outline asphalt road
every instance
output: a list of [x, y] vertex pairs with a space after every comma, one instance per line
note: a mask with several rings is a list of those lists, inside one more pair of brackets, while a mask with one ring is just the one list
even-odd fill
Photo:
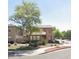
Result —
[[66, 48], [68, 49], [64, 49], [52, 52], [40, 55], [30, 56], [17, 56], [7, 58], [9, 59], [71, 59], [71, 48]]

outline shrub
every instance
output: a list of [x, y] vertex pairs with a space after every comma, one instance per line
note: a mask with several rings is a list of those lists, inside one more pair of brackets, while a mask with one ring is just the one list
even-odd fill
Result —
[[14, 41], [10, 41], [7, 43], [14, 44]]
[[29, 44], [30, 46], [37, 47], [39, 44], [39, 40], [32, 40]]
[[17, 46], [17, 43], [14, 43], [15, 46]]
[[33, 40], [29, 43], [29, 47], [30, 46], [36, 47], [40, 45], [45, 45], [49, 42], [47, 40], [43, 39], [41, 40]]
[[45, 45], [49, 42], [47, 40], [43, 39], [41, 40], [40, 41], [40, 45]]

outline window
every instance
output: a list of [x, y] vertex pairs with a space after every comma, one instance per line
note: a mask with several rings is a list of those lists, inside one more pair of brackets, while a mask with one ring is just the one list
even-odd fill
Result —
[[37, 40], [40, 40], [40, 36], [37, 36]]
[[36, 36], [33, 36], [33, 40], [36, 40]]

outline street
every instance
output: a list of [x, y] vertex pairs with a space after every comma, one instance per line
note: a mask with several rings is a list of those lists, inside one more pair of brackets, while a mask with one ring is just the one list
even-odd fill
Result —
[[9, 57], [9, 59], [71, 59], [71, 48], [66, 48], [68, 49], [64, 49], [52, 52], [40, 55], [30, 56], [17, 56]]

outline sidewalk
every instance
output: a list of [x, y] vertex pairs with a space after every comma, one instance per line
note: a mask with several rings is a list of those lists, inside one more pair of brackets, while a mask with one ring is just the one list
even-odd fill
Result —
[[58, 46], [52, 47], [48, 49], [45, 50], [45, 54], [46, 53], [59, 50], [67, 48], [70, 48], [72, 46], [64, 45], [60, 45]]
[[[71, 47], [70, 44], [63, 44], [63, 45], [51, 46], [51, 47], [43, 47], [43, 48], [40, 48], [36, 50], [33, 50], [33, 51], [26, 51], [26, 52], [24, 52], [23, 51], [21, 52], [21, 51], [15, 54], [14, 54], [15, 56], [35, 56], [35, 55], [44, 54], [49, 52], [56, 51], [56, 50], [65, 49], [65, 48], [70, 48]], [[22, 52], [23, 52], [23, 53]]]

